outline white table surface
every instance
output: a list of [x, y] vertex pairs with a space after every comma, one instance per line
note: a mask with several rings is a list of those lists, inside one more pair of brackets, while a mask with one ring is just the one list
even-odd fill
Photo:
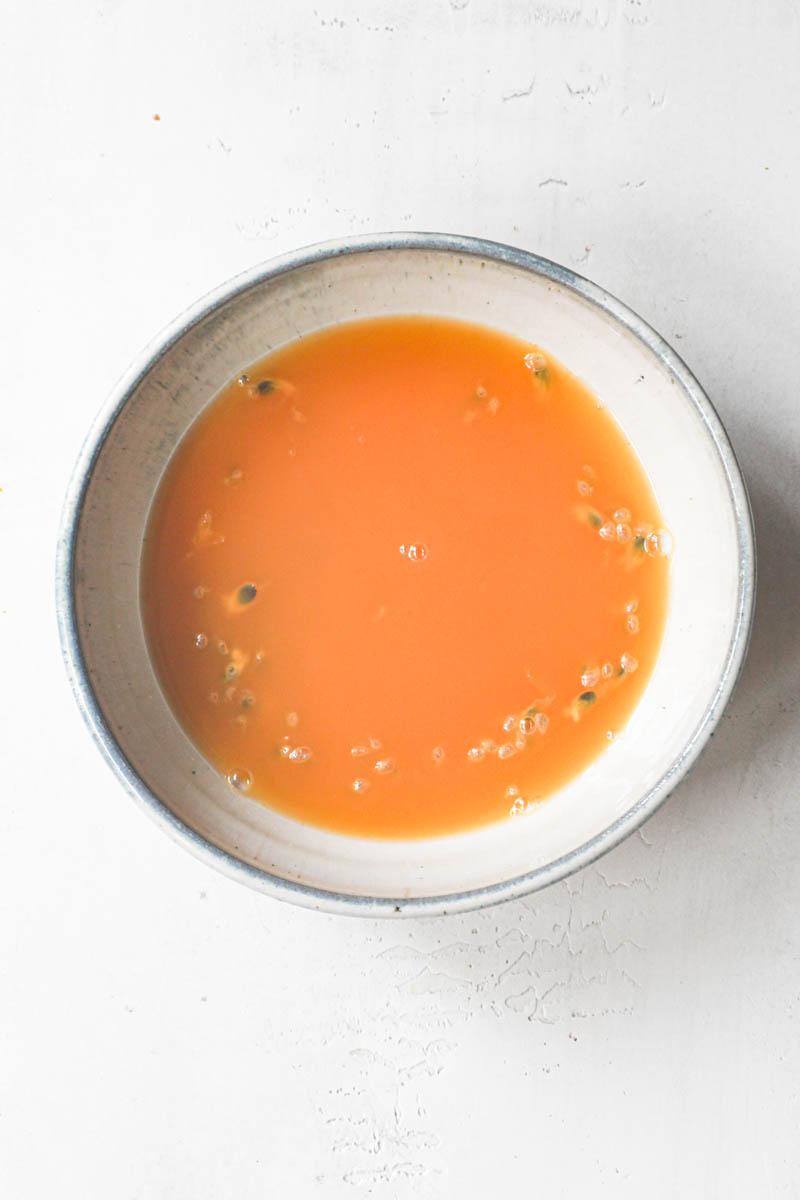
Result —
[[[3, 766], [0, 818], [0, 1190], [10, 1200], [259, 1200], [266, 1197], [644, 1197], [796, 1197], [800, 1163], [799, 562], [800, 9], [794, 0], [539, 0], [407, 0], [403, 2], [74, 0], [60, 5], [31, 0], [6, 9], [2, 46], [2, 331], [6, 357], [0, 389], [0, 740]], [[199, 295], [257, 261], [314, 240], [383, 229], [460, 231], [518, 244], [580, 270], [634, 306], [676, 346], [707, 387], [736, 445], [752, 492], [760, 543], [760, 598], [750, 657], [729, 715], [692, 777], [643, 830], [591, 869], [530, 899], [462, 917], [392, 922], [325, 917], [270, 901], [214, 874], [174, 846], [127, 800], [92, 746], [64, 681], [53, 618], [53, 549], [63, 489], [85, 430], [111, 385], [152, 334]]]

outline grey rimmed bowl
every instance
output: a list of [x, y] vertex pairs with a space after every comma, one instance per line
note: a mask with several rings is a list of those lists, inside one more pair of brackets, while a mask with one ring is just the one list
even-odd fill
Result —
[[[99, 748], [125, 788], [170, 836], [211, 866], [267, 894], [326, 911], [366, 915], [446, 913], [494, 903], [541, 888], [587, 865], [645, 822], [689, 770], [722, 716], [745, 658], [754, 602], [755, 558], [751, 513], [742, 476], [718, 415], [685, 364], [643, 320], [600, 288], [558, 265], [515, 248], [465, 237], [433, 234], [391, 234], [303, 248], [243, 274], [191, 308], [151, 345], [116, 387], [87, 438], [68, 489], [57, 556], [57, 607], [64, 658], [76, 699]], [[613, 413], [646, 467], [674, 541], [668, 620], [662, 651], [646, 692], [622, 735], [589, 769], [532, 813], [475, 831], [420, 841], [376, 841], [329, 833], [284, 817], [229, 789], [186, 737], [162, 695], [147, 652], [139, 608], [139, 560], [146, 519], [157, 483], [175, 446], [204, 405], [243, 366], [295, 336], [341, 320], [393, 312], [426, 312], [483, 322], [543, 345], [581, 377]]]

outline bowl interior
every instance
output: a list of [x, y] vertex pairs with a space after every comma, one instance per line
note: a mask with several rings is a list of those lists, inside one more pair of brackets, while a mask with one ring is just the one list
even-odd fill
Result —
[[[356, 897], [420, 899], [489, 888], [565, 859], [636, 809], [652, 807], [706, 733], [725, 688], [721, 686], [741, 622], [740, 536], [728, 469], [714, 440], [715, 418], [702, 410], [702, 395], [668, 355], [662, 358], [614, 315], [559, 280], [518, 263], [433, 245], [395, 246], [314, 258], [294, 268], [258, 279], [213, 307], [155, 356], [130, 388], [91, 466], [74, 542], [74, 610], [77, 636], [94, 697], [114, 742], [131, 769], [165, 808], [162, 817], [179, 833], [183, 826], [223, 853], [217, 864], [230, 871], [246, 863], [251, 881], [274, 887], [259, 871], [308, 888]], [[203, 406], [237, 370], [283, 342], [332, 322], [392, 312], [427, 312], [484, 322], [541, 344], [584, 380], [614, 415], [645, 465], [674, 541], [668, 621], [662, 652], [643, 698], [620, 738], [579, 777], [529, 815], [476, 831], [432, 840], [383, 842], [326, 833], [271, 811], [228, 788], [186, 737], [163, 697], [147, 653], [138, 601], [140, 551], [148, 511], [157, 483], [176, 444]]]

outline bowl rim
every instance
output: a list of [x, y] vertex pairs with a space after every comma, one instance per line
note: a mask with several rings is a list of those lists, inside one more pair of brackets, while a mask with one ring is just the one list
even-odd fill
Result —
[[[362, 916], [441, 915], [488, 906], [539, 890], [585, 867], [613, 848], [654, 814], [689, 771], [715, 731], [740, 676], [749, 643], [756, 592], [756, 549], [752, 514], [744, 478], [722, 422], [698, 381], [678, 354], [647, 322], [613, 295], [568, 268], [525, 250], [481, 238], [430, 232], [395, 232], [347, 237], [303, 247], [249, 268], [207, 294], [174, 319], [141, 353], [112, 390], [85, 438], [66, 491], [56, 552], [56, 612], [63, 660], [75, 699], [93, 739], [124, 788], [172, 839], [221, 873], [263, 893], [316, 910]], [[737, 531], [738, 567], [736, 620], [716, 689], [698, 725], [657, 782], [605, 830], [551, 862], [504, 881], [465, 891], [413, 898], [356, 896], [317, 888], [286, 879], [249, 864], [204, 838], [168, 808], [148, 787], [127, 758], [107, 722], [93, 690], [80, 645], [76, 609], [75, 548], [89, 479], [109, 432], [142, 380], [176, 341], [226, 303], [258, 285], [299, 268], [348, 255], [395, 250], [440, 251], [511, 265], [542, 277], [574, 293], [603, 312], [639, 340], [672, 375], [695, 408], [718, 455], [725, 474]]]

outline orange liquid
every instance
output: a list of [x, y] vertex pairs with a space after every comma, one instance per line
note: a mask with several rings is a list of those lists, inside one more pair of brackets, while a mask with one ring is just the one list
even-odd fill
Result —
[[293, 817], [334, 830], [375, 837], [419, 837], [461, 830], [507, 817], [537, 803], [587, 766], [624, 727], [655, 664], [665, 622], [668, 569], [656, 500], [635, 454], [612, 418], [570, 373], [535, 346], [491, 329], [437, 317], [395, 316], [337, 325], [283, 346], [230, 383], [193, 424], [170, 463], [153, 504], [142, 562], [142, 604], [150, 648], [167, 696], [196, 746], [239, 790]]

